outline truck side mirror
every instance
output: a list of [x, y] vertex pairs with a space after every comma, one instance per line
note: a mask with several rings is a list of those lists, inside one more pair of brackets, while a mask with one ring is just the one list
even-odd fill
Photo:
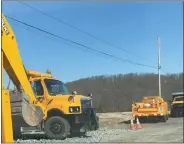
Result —
[[72, 94], [76, 95], [78, 93], [75, 91], [73, 91]]
[[90, 94], [88, 94], [89, 97], [93, 97], [92, 96], [91, 92]]

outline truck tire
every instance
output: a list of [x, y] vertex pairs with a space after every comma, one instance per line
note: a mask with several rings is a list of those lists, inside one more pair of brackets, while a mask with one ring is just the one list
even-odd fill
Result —
[[176, 117], [176, 113], [173, 109], [171, 112], [171, 117], [174, 117], [172, 118]]
[[177, 118], [178, 116], [179, 118], [179, 112], [177, 110], [175, 114]]
[[48, 139], [58, 139], [62, 140], [66, 138], [70, 133], [70, 125], [67, 120], [59, 116], [53, 116], [49, 118], [45, 123], [44, 130], [45, 130], [45, 134]]
[[169, 115], [167, 113], [166, 118], [167, 121], [169, 119]]
[[160, 118], [160, 122], [166, 122], [167, 120], [167, 116], [165, 115], [161, 117]]

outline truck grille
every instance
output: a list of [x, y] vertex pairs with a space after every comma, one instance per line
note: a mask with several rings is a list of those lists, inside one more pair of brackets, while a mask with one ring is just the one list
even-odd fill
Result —
[[81, 99], [81, 104], [82, 112], [84, 112], [91, 108], [91, 100], [87, 99]]
[[173, 107], [176, 108], [183, 108], [184, 106], [184, 104], [174, 104]]

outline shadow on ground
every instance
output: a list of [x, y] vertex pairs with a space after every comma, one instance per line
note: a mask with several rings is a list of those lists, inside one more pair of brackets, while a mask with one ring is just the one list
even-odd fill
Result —
[[[139, 119], [139, 122], [142, 123], [158, 123], [158, 120], [156, 119], [152, 119], [146, 118], [148, 119]], [[130, 124], [131, 122], [131, 120], [126, 120], [128, 121], [124, 121], [117, 123], [120, 124], [124, 124], [122, 123], [126, 124]], [[133, 123], [136, 123], [136, 120], [133, 120]]]
[[30, 135], [24, 135], [17, 137], [14, 138], [15, 141], [19, 140], [17, 139], [24, 140], [28, 140], [33, 139], [35, 140], [48, 139], [44, 136], [46, 135], [38, 134], [32, 134]]
[[[45, 137], [47, 136], [40, 134], [32, 134], [30, 135], [23, 135], [19, 137], [14, 138], [15, 141], [19, 140], [17, 139], [24, 140], [31, 140], [29, 139], [39, 140], [44, 139], [49, 140], [49, 139]], [[67, 137], [70, 138], [76, 138], [74, 137], [83, 138], [81, 137], [85, 138], [88, 138], [92, 136], [88, 136], [84, 133], [74, 133], [72, 134], [71, 134]]]

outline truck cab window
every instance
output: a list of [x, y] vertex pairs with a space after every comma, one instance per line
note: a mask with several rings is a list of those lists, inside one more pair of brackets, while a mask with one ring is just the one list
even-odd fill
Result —
[[69, 94], [68, 90], [64, 83], [58, 80], [46, 79], [44, 79], [45, 84], [47, 88], [49, 94], [52, 95]]
[[184, 97], [177, 97], [173, 100], [176, 101], [184, 101]]
[[31, 84], [33, 88], [35, 95], [38, 95], [39, 96], [44, 94], [43, 88], [40, 80], [36, 81], [32, 81]]

